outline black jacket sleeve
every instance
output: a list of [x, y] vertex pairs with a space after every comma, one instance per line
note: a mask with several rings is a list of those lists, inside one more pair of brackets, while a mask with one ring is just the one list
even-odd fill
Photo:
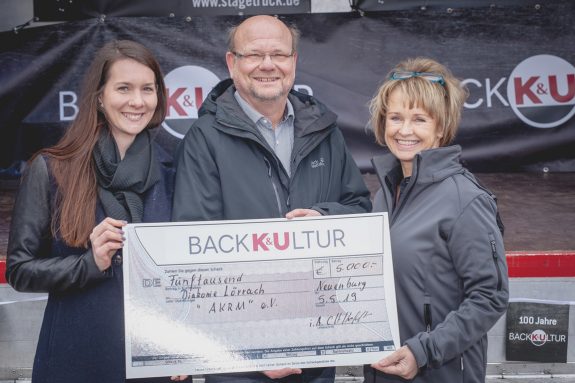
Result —
[[219, 170], [210, 150], [208, 142], [201, 129], [192, 126], [180, 144], [176, 157], [177, 166], [172, 214], [172, 221], [193, 221], [216, 220], [224, 219], [224, 215]]
[[324, 215], [351, 214], [358, 214], [371, 212], [372, 208], [372, 204], [370, 200], [370, 193], [364, 181], [360, 171], [346, 145], [341, 131], [338, 129], [333, 133], [335, 137], [334, 139], [335, 143], [332, 150], [340, 154], [341, 183], [341, 187], [339, 192], [340, 196], [338, 202], [322, 202], [314, 204], [311, 208], [318, 211]]
[[85, 287], [91, 282], [109, 277], [110, 273], [101, 272], [96, 265], [91, 249], [67, 256], [52, 254], [51, 215], [50, 190], [50, 183], [47, 166], [43, 157], [38, 156], [30, 165], [23, 176], [13, 212], [8, 246], [6, 278], [9, 283], [15, 290], [25, 292], [58, 292]]

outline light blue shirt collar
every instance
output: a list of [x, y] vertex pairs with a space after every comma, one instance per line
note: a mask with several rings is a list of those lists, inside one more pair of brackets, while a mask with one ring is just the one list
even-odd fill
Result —
[[[268, 119], [252, 107], [248, 102], [243, 99], [237, 90], [234, 92], [234, 96], [241, 108], [252, 121], [256, 124], [262, 119]], [[282, 122], [291, 117], [295, 117], [293, 106], [288, 98], [286, 104], [287, 108], [287, 112], [284, 111], [284, 116]]]

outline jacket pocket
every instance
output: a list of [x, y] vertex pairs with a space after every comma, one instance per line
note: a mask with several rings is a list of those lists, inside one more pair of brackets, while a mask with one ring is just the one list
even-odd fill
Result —
[[496, 242], [495, 237], [492, 233], [489, 233], [490, 249], [491, 247], [492, 257], [495, 266], [497, 279], [497, 291], [501, 291], [502, 287], [502, 278], [501, 267], [499, 263], [499, 257], [497, 251], [497, 246]]

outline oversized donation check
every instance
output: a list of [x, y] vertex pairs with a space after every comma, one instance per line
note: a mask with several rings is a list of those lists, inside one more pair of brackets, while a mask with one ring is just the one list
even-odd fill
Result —
[[126, 341], [127, 378], [269, 370], [287, 367], [316, 367], [373, 363], [397, 349], [399, 341], [393, 272], [387, 215], [383, 213], [305, 218], [148, 224], [132, 224], [125, 226], [126, 240], [124, 248], [124, 286]]

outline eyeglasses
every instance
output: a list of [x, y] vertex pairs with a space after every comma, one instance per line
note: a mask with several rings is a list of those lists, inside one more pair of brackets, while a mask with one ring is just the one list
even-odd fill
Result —
[[420, 77], [435, 83], [439, 83], [440, 85], [445, 86], [445, 81], [442, 75], [432, 73], [424, 72], [402, 71], [395, 72], [391, 72], [390, 79], [395, 80], [402, 80], [414, 77]]
[[261, 64], [265, 59], [267, 55], [273, 63], [278, 64], [286, 63], [288, 61], [294, 56], [294, 53], [287, 54], [283, 53], [257, 53], [243, 54], [233, 51], [231, 52], [236, 58], [244, 60], [247, 64]]

